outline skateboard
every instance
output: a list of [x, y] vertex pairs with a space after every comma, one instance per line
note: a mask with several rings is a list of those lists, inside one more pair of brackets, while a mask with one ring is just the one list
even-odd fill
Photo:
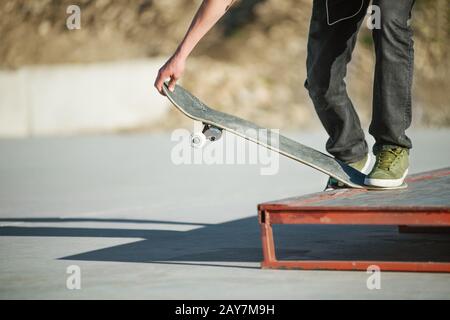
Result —
[[210, 141], [215, 141], [221, 138], [222, 130], [225, 130], [243, 138], [265, 147], [278, 153], [315, 169], [325, 174], [334, 178], [345, 185], [346, 187], [353, 188], [376, 190], [399, 189], [406, 188], [406, 183], [399, 187], [391, 188], [381, 188], [368, 186], [364, 185], [365, 174], [334, 158], [317, 150], [300, 143], [275, 132], [270, 132], [272, 141], [278, 141], [276, 145], [269, 143], [266, 139], [262, 139], [258, 133], [261, 130], [268, 130], [249, 121], [232, 115], [215, 110], [209, 107], [192, 94], [180, 86], [176, 84], [174, 91], [170, 91], [165, 83], [162, 88], [167, 97], [176, 108], [188, 117], [192, 119], [203, 123], [203, 128], [202, 132], [193, 133], [191, 137], [191, 143], [193, 147], [202, 147], [208, 139]]

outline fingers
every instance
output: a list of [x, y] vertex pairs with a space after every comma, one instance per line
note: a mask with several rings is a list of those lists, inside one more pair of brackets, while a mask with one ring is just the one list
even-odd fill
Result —
[[180, 77], [183, 71], [179, 72], [173, 69], [175, 68], [168, 67], [166, 62], [166, 64], [159, 71], [156, 79], [154, 85], [160, 94], [165, 96], [164, 90], [163, 89], [164, 81], [169, 78], [168, 89], [173, 92], [175, 88], [176, 84]]
[[157, 77], [155, 81], [154, 86], [158, 91], [161, 95], [165, 95], [165, 94], [162, 87], [163, 87], [164, 79], [165, 79], [164, 74], [161, 70], [158, 73]]
[[172, 75], [168, 86], [169, 90], [173, 92], [175, 88], [176, 83], [178, 79], [178, 77], [174, 75]]

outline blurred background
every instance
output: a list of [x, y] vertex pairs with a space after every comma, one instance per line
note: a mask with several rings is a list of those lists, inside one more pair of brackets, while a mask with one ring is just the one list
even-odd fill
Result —
[[[383, 290], [366, 290], [367, 274], [363, 272], [260, 271], [261, 249], [256, 204], [321, 191], [329, 177], [285, 157], [266, 156], [264, 147], [254, 158], [249, 143], [227, 135], [215, 144], [218, 148], [184, 149], [187, 163], [212, 157], [219, 164], [177, 165], [173, 155], [190, 141], [187, 133], [175, 142], [171, 129], [183, 127], [192, 130], [192, 121], [175, 109], [153, 86], [157, 71], [179, 44], [201, 0], [0, 0], [0, 299], [101, 299], [108, 298], [143, 299], [314, 299], [318, 298], [421, 299], [450, 297], [450, 277], [443, 274], [425, 274], [383, 273]], [[210, 106], [244, 117], [266, 127], [280, 129], [282, 133], [324, 152], [326, 137], [304, 87], [307, 37], [312, 0], [242, 0], [236, 2], [219, 24], [205, 38], [190, 57], [181, 84]], [[449, 166], [450, 153], [449, 50], [450, 0], [417, 0], [413, 21], [416, 53], [413, 110], [414, 124], [408, 134], [414, 142], [410, 174]], [[296, 257], [322, 259], [341, 257], [346, 260], [369, 254], [404, 257], [410, 252], [425, 257], [448, 244], [448, 238], [423, 238], [422, 234], [397, 234], [396, 226], [316, 228], [285, 227], [276, 230], [278, 253], [290, 260]], [[372, 82], [374, 55], [370, 30], [363, 26], [347, 78], [350, 93], [366, 128], [371, 116]], [[82, 267], [82, 290], [67, 290], [68, 265]], [[81, 10], [81, 29], [69, 30], [66, 24], [69, 5], [78, 5]], [[444, 186], [437, 196], [443, 202], [448, 193]], [[276, 169], [273, 175], [261, 175], [269, 166]], [[424, 196], [414, 188], [419, 201]]]
[[[127, 1], [89, 0], [1, 0], [0, 6], [0, 137], [20, 137], [108, 132], [162, 131], [178, 127], [191, 127], [190, 121], [169, 106], [168, 101], [157, 94], [153, 87], [156, 71], [177, 46], [201, 1], [197, 0], [131, 0]], [[291, 130], [301, 130], [321, 127], [304, 88], [307, 37], [312, 0], [238, 0], [227, 14], [193, 52], [181, 83], [210, 106], [250, 119], [264, 126]], [[450, 125], [449, 68], [450, 2], [446, 0], [418, 0], [413, 15], [413, 25], [415, 32], [415, 67], [413, 126], [418, 127], [446, 127]], [[363, 26], [347, 79], [350, 94], [366, 127], [371, 117], [372, 78], [374, 61], [373, 46], [370, 30]], [[70, 30], [66, 27], [67, 7], [76, 3], [81, 9], [81, 30]]]

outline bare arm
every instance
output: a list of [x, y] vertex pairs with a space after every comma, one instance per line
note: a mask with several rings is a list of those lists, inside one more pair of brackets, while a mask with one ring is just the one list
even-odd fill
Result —
[[166, 79], [170, 79], [169, 89], [173, 90], [177, 81], [183, 73], [186, 60], [189, 55], [198, 43], [203, 37], [217, 22], [226, 12], [235, 0], [203, 0], [203, 1], [194, 18], [185, 36], [173, 55], [169, 59], [160, 69], [154, 85], [161, 94], [164, 94], [162, 90], [163, 83]]

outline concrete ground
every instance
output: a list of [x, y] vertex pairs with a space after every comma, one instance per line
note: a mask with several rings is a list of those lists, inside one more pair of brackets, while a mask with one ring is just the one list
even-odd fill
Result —
[[[261, 202], [319, 191], [323, 188], [326, 177], [289, 159], [280, 159], [278, 174], [267, 176], [260, 175], [261, 165], [175, 165], [171, 160], [171, 152], [175, 145], [168, 134], [137, 134], [15, 140], [0, 140], [0, 298], [81, 299], [135, 298], [156, 299], [326, 299], [330, 298], [409, 299], [450, 298], [450, 274], [391, 273], [382, 272], [380, 290], [369, 290], [366, 285], [369, 274], [362, 272], [260, 270], [261, 250], [255, 206]], [[367, 228], [297, 226], [281, 230], [279, 240], [285, 247], [280, 254], [311, 256], [318, 252], [326, 257], [328, 244], [345, 240], [346, 246], [364, 251], [367, 244], [389, 249], [389, 244], [400, 239], [395, 229], [385, 227]], [[415, 144], [412, 156], [412, 173], [450, 165], [450, 131], [421, 131], [410, 132]], [[70, 290], [66, 287], [67, 267], [77, 265], [81, 272], [81, 290]], [[321, 149], [325, 139], [323, 133], [293, 134], [305, 144]], [[426, 245], [430, 240], [422, 235], [414, 235], [412, 241], [416, 247], [421, 240]], [[450, 237], [441, 234], [432, 239], [448, 245]], [[332, 256], [346, 257], [346, 252], [330, 252]]]

